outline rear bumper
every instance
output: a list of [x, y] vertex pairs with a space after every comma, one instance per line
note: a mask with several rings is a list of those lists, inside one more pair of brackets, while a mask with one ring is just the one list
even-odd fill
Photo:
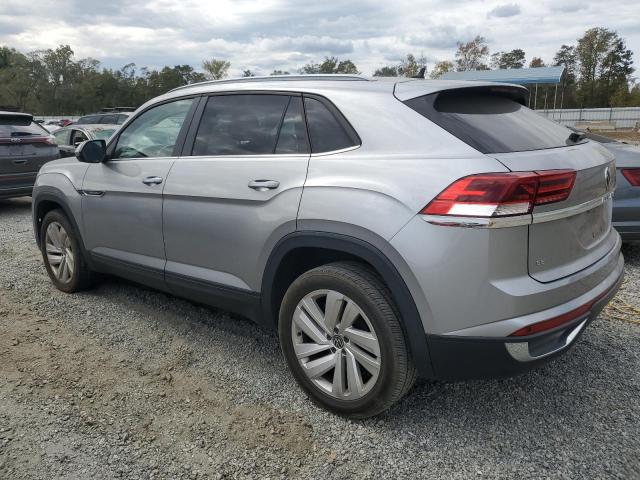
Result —
[[608, 288], [598, 301], [593, 304], [590, 310], [574, 320], [551, 330], [532, 335], [519, 337], [478, 337], [447, 335], [427, 335], [432, 365], [436, 378], [442, 380], [463, 380], [506, 377], [516, 375], [535, 368], [568, 351], [575, 343], [589, 323], [594, 320], [606, 305], [615, 295], [623, 281], [623, 273], [620, 273], [612, 286]]

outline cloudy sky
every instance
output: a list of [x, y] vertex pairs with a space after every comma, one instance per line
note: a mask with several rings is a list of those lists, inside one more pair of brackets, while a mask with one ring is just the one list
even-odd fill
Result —
[[105, 66], [118, 68], [132, 61], [140, 66], [155, 67], [187, 63], [199, 68], [203, 58], [215, 57], [231, 60], [231, 74], [238, 74], [246, 67], [259, 74], [269, 74], [274, 68], [294, 72], [305, 63], [322, 60], [326, 55], [352, 59], [363, 73], [370, 74], [379, 66], [397, 63], [407, 53], [423, 54], [432, 66], [434, 60], [453, 58], [457, 40], [468, 40], [478, 34], [485, 36], [492, 52], [522, 47], [527, 54], [527, 62], [534, 55], [549, 61], [562, 43], [572, 44], [588, 27], [601, 26], [617, 30], [636, 54], [640, 54], [640, 8], [637, 0], [571, 0], [501, 1], [403, 0], [385, 1], [353, 0], [342, 2], [330, 0], [101, 0], [0, 0], [0, 44], [26, 51], [69, 44], [79, 57], [93, 57], [102, 61]]

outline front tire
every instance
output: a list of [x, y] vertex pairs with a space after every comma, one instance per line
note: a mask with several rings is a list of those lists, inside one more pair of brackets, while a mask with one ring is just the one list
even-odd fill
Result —
[[352, 418], [367, 418], [383, 412], [405, 395], [415, 381], [416, 373], [399, 318], [388, 288], [372, 270], [356, 262], [339, 262], [318, 267], [306, 272], [293, 282], [284, 296], [279, 314], [279, 338], [285, 358], [297, 382], [314, 401], [332, 412]]
[[93, 274], [87, 264], [80, 246], [80, 238], [63, 212], [59, 210], [52, 210], [46, 214], [42, 222], [40, 234], [41, 251], [47, 272], [52, 282], [57, 289], [67, 293], [73, 293], [90, 287], [93, 283]]

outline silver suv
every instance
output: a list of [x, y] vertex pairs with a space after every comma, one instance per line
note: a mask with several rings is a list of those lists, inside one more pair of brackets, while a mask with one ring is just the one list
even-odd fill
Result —
[[567, 350], [619, 288], [623, 270], [619, 236], [611, 227], [611, 197], [616, 179], [613, 157], [600, 145], [543, 118], [524, 106], [527, 91], [520, 86], [420, 80], [373, 81], [353, 76], [289, 76], [209, 82], [176, 89], [143, 105], [109, 140], [84, 141], [76, 151], [77, 158], [51, 162], [41, 169], [33, 195], [34, 229], [50, 279], [61, 291], [74, 292], [91, 285], [96, 272], [113, 274], [199, 302], [234, 311], [278, 332], [283, 353], [296, 380], [312, 399], [333, 412], [361, 419], [384, 411], [408, 392], [417, 376], [450, 380], [510, 375], [530, 369]]

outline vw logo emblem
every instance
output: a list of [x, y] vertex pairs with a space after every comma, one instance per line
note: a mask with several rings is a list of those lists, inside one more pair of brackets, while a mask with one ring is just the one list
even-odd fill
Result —
[[18, 143], [22, 142], [22, 139], [20, 138], [11, 138], [11, 142], [14, 143]]
[[611, 190], [613, 181], [613, 178], [609, 167], [605, 168], [605, 186], [607, 191]]
[[335, 335], [333, 338], [333, 342], [334, 346], [338, 349], [340, 349], [344, 347], [344, 340], [342, 336], [343, 335]]

